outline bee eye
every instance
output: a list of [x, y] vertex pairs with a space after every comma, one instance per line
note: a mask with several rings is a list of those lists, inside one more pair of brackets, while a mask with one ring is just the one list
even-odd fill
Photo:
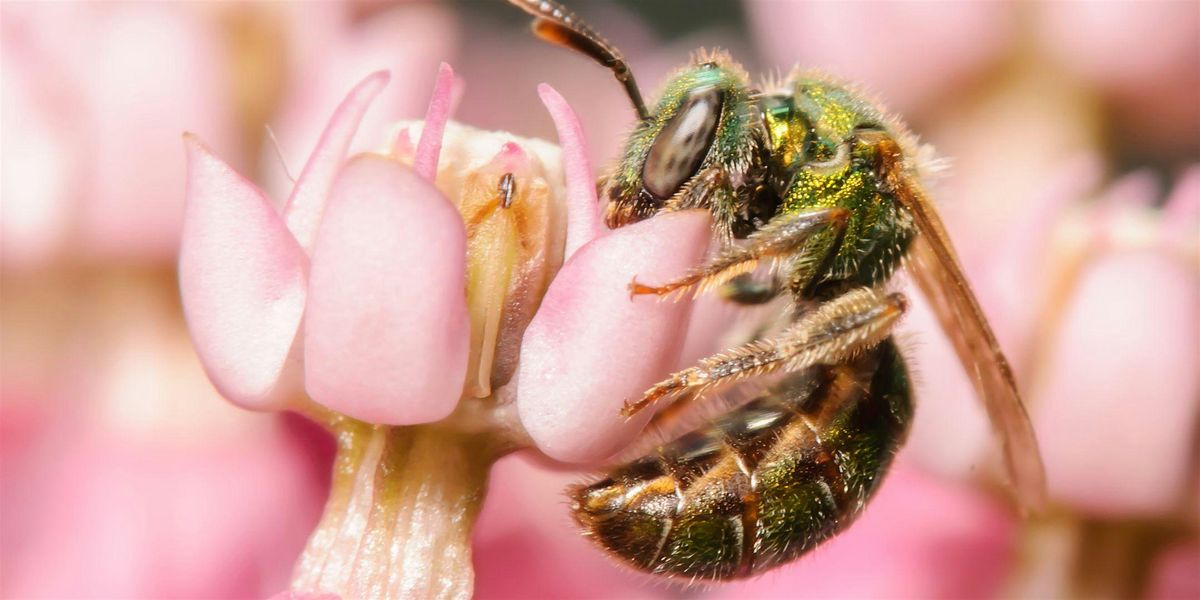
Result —
[[649, 152], [643, 168], [643, 185], [648, 192], [659, 199], [670, 198], [698, 170], [712, 143], [720, 120], [723, 97], [720, 88], [708, 87], [691, 91], [685, 98], [679, 109], [657, 136]]

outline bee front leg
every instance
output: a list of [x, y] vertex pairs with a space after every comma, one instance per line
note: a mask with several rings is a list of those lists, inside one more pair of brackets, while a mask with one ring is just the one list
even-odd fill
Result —
[[764, 260], [771, 260], [790, 265], [810, 265], [814, 268], [804, 270], [813, 273], [819, 272], [817, 265], [823, 264], [840, 246], [850, 215], [849, 209], [834, 207], [780, 215], [750, 236], [745, 246], [729, 246], [703, 264], [689, 271], [679, 278], [660, 285], [645, 285], [635, 281], [630, 284], [630, 290], [634, 295], [647, 294], [666, 296], [674, 293], [683, 294], [692, 289], [697, 296], [740, 275], [751, 272]]
[[652, 387], [637, 401], [625, 405], [621, 413], [628, 417], [665, 398], [680, 397], [681, 401], [695, 397], [709, 388], [781, 371], [794, 372], [819, 364], [831, 365], [841, 363], [882, 342], [890, 333], [894, 324], [907, 308], [907, 300], [899, 293], [886, 294], [873, 288], [859, 288], [845, 293], [806, 313], [776, 337], [752, 342], [700, 360], [696, 366], [678, 372]]

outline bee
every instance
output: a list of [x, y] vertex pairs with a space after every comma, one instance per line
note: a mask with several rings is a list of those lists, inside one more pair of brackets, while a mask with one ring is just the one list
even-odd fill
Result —
[[754, 305], [782, 298], [788, 310], [782, 327], [674, 373], [625, 405], [626, 416], [667, 401], [674, 408], [738, 382], [764, 382], [762, 392], [739, 407], [629, 463], [613, 467], [600, 480], [569, 489], [574, 517], [588, 536], [627, 565], [652, 574], [702, 580], [728, 580], [754, 575], [791, 561], [848, 527], [873, 495], [907, 434], [913, 413], [911, 382], [891, 330], [908, 305], [903, 295], [886, 291], [897, 268], [904, 267], [934, 308], [998, 434], [1009, 482], [1023, 508], [1038, 508], [1044, 497], [1044, 475], [1036, 440], [1009, 367], [967, 281], [939, 217], [920, 183], [915, 140], [902, 124], [847, 85], [798, 69], [781, 82], [753, 88], [744, 70], [722, 53], [701, 53], [669, 78], [657, 103], [647, 107], [623, 55], [567, 9], [549, 0], [508, 0], [534, 16], [533, 31], [539, 38], [579, 51], [612, 70], [632, 102], [638, 118], [615, 167], [598, 182], [608, 227], [615, 228], [665, 212], [699, 208], [712, 213], [719, 248], [704, 262], [673, 281], [631, 284], [632, 293], [668, 297], [716, 291], [733, 304]]

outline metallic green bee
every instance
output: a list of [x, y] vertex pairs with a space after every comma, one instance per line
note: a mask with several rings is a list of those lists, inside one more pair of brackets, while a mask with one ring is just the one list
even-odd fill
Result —
[[904, 265], [937, 312], [1000, 437], [1007, 471], [1019, 499], [1027, 507], [1041, 504], [1045, 479], [1034, 435], [1007, 364], [967, 282], [938, 217], [919, 183], [913, 141], [903, 126], [847, 86], [798, 70], [781, 83], [752, 88], [744, 71], [723, 54], [703, 54], [671, 76], [659, 101], [648, 110], [622, 55], [562, 6], [545, 0], [509, 0], [535, 16], [534, 32], [544, 39], [581, 51], [613, 70], [627, 90], [639, 117], [618, 164], [598, 185], [608, 200], [605, 219], [614, 228], [668, 211], [702, 207], [712, 213], [723, 246], [714, 256], [677, 280], [654, 285], [630, 284], [634, 293], [664, 296], [718, 290], [727, 301], [761, 305], [781, 295], [788, 301], [786, 324], [761, 338], [705, 359], [657, 384], [624, 409], [628, 415], [665, 400], [679, 406], [721, 386], [774, 375], [765, 392], [712, 423], [657, 448], [652, 454], [610, 470], [602, 480], [570, 490], [575, 517], [588, 535], [627, 564], [653, 574], [712, 580], [746, 577], [792, 560], [850, 525], [873, 494], [907, 434], [913, 410], [908, 373], [890, 332], [906, 308], [904, 296], [883, 291], [897, 267]]

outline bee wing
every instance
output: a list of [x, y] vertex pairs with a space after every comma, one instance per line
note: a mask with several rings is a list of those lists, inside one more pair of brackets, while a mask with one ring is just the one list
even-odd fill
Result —
[[942, 328], [951, 341], [960, 360], [971, 376], [978, 395], [982, 399], [993, 427], [999, 436], [1008, 477], [1024, 510], [1037, 510], [1043, 505], [1045, 497], [1045, 475], [1034, 431], [1018, 392], [1010, 367], [969, 285], [936, 211], [918, 187], [910, 183], [897, 197], [911, 215], [918, 232], [908, 254], [907, 270], [931, 304]]

